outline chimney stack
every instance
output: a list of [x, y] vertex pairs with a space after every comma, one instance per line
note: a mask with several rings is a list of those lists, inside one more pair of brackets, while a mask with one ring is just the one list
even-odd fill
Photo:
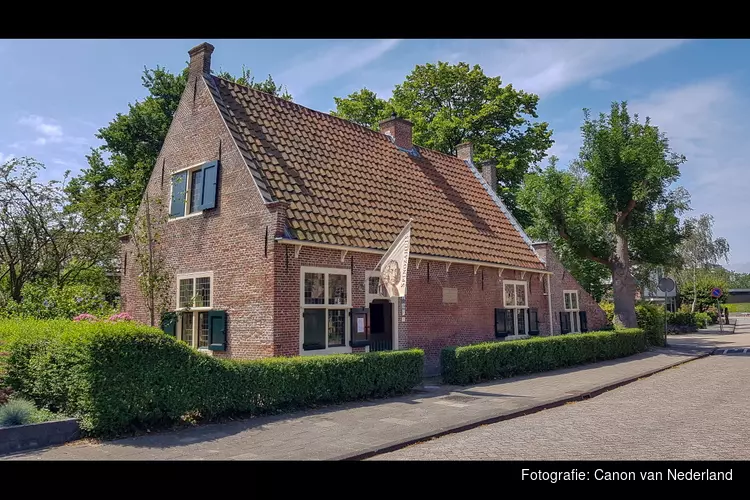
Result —
[[493, 160], [486, 160], [481, 163], [481, 173], [483, 177], [496, 193], [498, 184], [497, 175], [497, 163]]
[[464, 142], [456, 146], [456, 155], [460, 160], [472, 162], [473, 160], [473, 144], [470, 142]]
[[204, 42], [188, 51], [190, 57], [189, 68], [189, 77], [193, 77], [199, 75], [210, 74], [211, 56], [214, 50], [214, 46], [206, 42]]
[[380, 122], [380, 132], [390, 136], [394, 139], [396, 146], [406, 150], [413, 150], [412, 133], [413, 124], [409, 121], [399, 117], [393, 112], [391, 118]]

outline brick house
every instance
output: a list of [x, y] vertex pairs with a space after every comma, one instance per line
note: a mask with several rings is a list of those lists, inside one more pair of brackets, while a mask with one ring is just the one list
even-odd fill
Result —
[[[419, 347], [426, 351], [427, 371], [435, 371], [442, 346], [600, 328], [607, 320], [602, 310], [562, 266], [545, 243], [533, 244], [496, 194], [496, 169], [487, 167], [480, 172], [472, 162], [472, 145], [460, 144], [456, 157], [412, 145], [412, 123], [397, 117], [382, 122], [379, 132], [213, 76], [210, 72], [212, 45], [204, 43], [191, 50], [188, 82], [148, 184], [144, 200], [168, 200], [159, 247], [172, 273], [172, 307], [179, 319], [165, 323], [162, 328], [211, 355], [242, 358], [340, 353]], [[404, 299], [379, 296], [375, 267], [409, 218], [413, 219], [407, 295]], [[123, 238], [121, 290], [123, 310], [146, 323], [150, 319], [145, 300], [139, 290], [134, 241]], [[354, 334], [354, 317], [366, 310], [367, 339]]]

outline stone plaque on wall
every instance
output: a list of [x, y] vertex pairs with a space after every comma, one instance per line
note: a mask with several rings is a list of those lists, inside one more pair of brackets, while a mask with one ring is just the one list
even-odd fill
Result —
[[457, 288], [451, 288], [443, 287], [443, 303], [458, 303], [458, 292]]

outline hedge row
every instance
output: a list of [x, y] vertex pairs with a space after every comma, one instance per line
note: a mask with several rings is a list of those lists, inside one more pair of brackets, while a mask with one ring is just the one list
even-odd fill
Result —
[[62, 321], [0, 321], [0, 339], [3, 331], [16, 330], [9, 347], [8, 378], [13, 388], [42, 406], [80, 418], [81, 428], [91, 435], [112, 436], [135, 429], [163, 425], [187, 417], [207, 419], [230, 414], [260, 414], [405, 393], [421, 382], [424, 353], [418, 350], [238, 361], [215, 358], [198, 352], [153, 328], [126, 323], [110, 324]]
[[647, 350], [647, 342], [645, 332], [641, 329], [625, 329], [612, 332], [596, 332], [570, 335], [534, 338], [526, 340], [491, 342], [459, 347], [444, 348], [441, 353], [442, 378], [445, 383], [463, 385], [482, 381], [556, 369], [576, 365], [627, 356]]

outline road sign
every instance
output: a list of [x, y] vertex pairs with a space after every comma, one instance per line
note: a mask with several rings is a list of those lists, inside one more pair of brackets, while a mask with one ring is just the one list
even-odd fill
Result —
[[722, 292], [720, 288], [713, 288], [711, 293], [712, 297], [717, 298], [721, 297], [722, 296]]
[[675, 287], [675, 283], [673, 279], [666, 277], [664, 277], [659, 280], [658, 287], [662, 292], [671, 292]]

